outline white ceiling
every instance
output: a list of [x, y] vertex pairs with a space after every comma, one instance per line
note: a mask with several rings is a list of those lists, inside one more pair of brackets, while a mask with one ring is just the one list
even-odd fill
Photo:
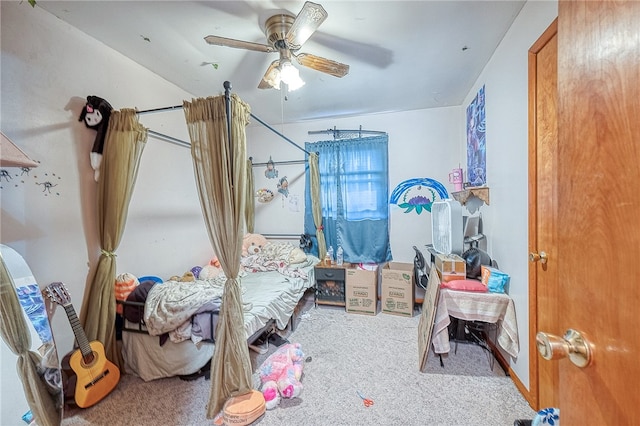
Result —
[[209, 34], [265, 44], [264, 21], [271, 15], [285, 11], [296, 16], [305, 1], [56, 1], [38, 0], [37, 5], [197, 97], [222, 94], [224, 81], [230, 81], [234, 92], [250, 105], [253, 113], [266, 122], [274, 124], [314, 119], [460, 105], [525, 2], [521, 1], [350, 1], [318, 0], [328, 13], [328, 18], [297, 53], [309, 53], [350, 65], [350, 73], [341, 79], [308, 68], [298, 67], [306, 85], [294, 92], [256, 89], [269, 64], [278, 57], [278, 53], [266, 53], [206, 44], [203, 38]]

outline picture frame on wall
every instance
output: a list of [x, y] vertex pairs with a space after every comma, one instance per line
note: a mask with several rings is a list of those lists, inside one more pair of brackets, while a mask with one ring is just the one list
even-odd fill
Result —
[[484, 84], [479, 90], [476, 96], [467, 108], [466, 112], [467, 126], [467, 176], [469, 186], [474, 187], [486, 186], [486, 142], [485, 89]]

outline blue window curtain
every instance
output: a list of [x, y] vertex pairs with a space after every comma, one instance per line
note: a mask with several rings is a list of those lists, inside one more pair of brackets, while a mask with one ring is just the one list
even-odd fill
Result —
[[[382, 263], [392, 260], [389, 238], [389, 221], [388, 146], [388, 135], [372, 137], [314, 142], [305, 143], [306, 151], [319, 153], [319, 162], [323, 224], [327, 248], [332, 247], [335, 253], [339, 245], [344, 249], [344, 262], [359, 263]], [[305, 199], [305, 233], [315, 236], [315, 228], [312, 214], [310, 192], [308, 188], [309, 172], [307, 168]]]

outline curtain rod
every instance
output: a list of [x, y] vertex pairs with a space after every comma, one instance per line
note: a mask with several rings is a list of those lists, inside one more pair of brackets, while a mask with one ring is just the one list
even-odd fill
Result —
[[383, 135], [387, 133], [383, 131], [363, 130], [361, 124], [358, 130], [353, 130], [337, 129], [334, 125], [334, 128], [325, 130], [313, 131], [308, 131], [308, 135], [317, 134], [333, 134], [334, 139], [339, 139], [350, 138], [355, 136], [362, 137], [362, 134]]
[[186, 141], [170, 136], [151, 130], [147, 130], [147, 133], [154, 136], [158, 137], [158, 138], [177, 145], [189, 148], [192, 147], [190, 143]]
[[281, 133], [276, 130], [271, 126], [263, 121], [252, 113], [251, 112], [251, 117], [272, 131], [297, 148], [302, 151], [309, 155], [310, 155], [310, 152], [309, 152]]
[[[277, 161], [272, 162], [273, 164], [278, 165], [287, 165], [302, 164], [306, 164], [308, 160], [289, 160], [287, 161]], [[253, 167], [260, 166], [266, 166], [271, 163], [267, 162], [259, 163], [255, 163], [251, 162]], [[252, 157], [249, 157], [249, 160], [252, 161]]]
[[139, 115], [149, 113], [162, 112], [166, 111], [179, 109], [183, 109], [183, 105], [174, 105], [176, 106], [165, 107], [152, 109], [140, 111], [135, 112]]
[[[268, 124], [252, 113], [250, 113], [250, 116], [261, 124], [263, 125], [291, 144], [295, 147], [309, 155], [310, 153], [306, 150]], [[170, 111], [183, 108], [183, 105], [176, 105], [172, 106], [152, 109], [140, 111], [135, 111], [138, 115], [150, 113], [155, 113], [159, 112]], [[176, 139], [169, 136], [156, 132], [154, 132], [154, 135], [169, 138]], [[178, 140], [180, 144], [187, 144], [187, 146], [190, 146], [189, 142]]]

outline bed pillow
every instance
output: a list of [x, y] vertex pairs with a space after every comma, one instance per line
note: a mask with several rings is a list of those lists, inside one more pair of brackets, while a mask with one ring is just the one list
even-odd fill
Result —
[[462, 279], [464, 280], [459, 280], [445, 281], [441, 283], [441, 288], [445, 288], [455, 290], [467, 291], [478, 292], [488, 292], [488, 288], [481, 281], [469, 279]]
[[298, 247], [294, 247], [291, 251], [288, 258], [288, 263], [291, 264], [296, 264], [301, 263], [307, 260], [307, 256], [305, 252], [301, 249]]

